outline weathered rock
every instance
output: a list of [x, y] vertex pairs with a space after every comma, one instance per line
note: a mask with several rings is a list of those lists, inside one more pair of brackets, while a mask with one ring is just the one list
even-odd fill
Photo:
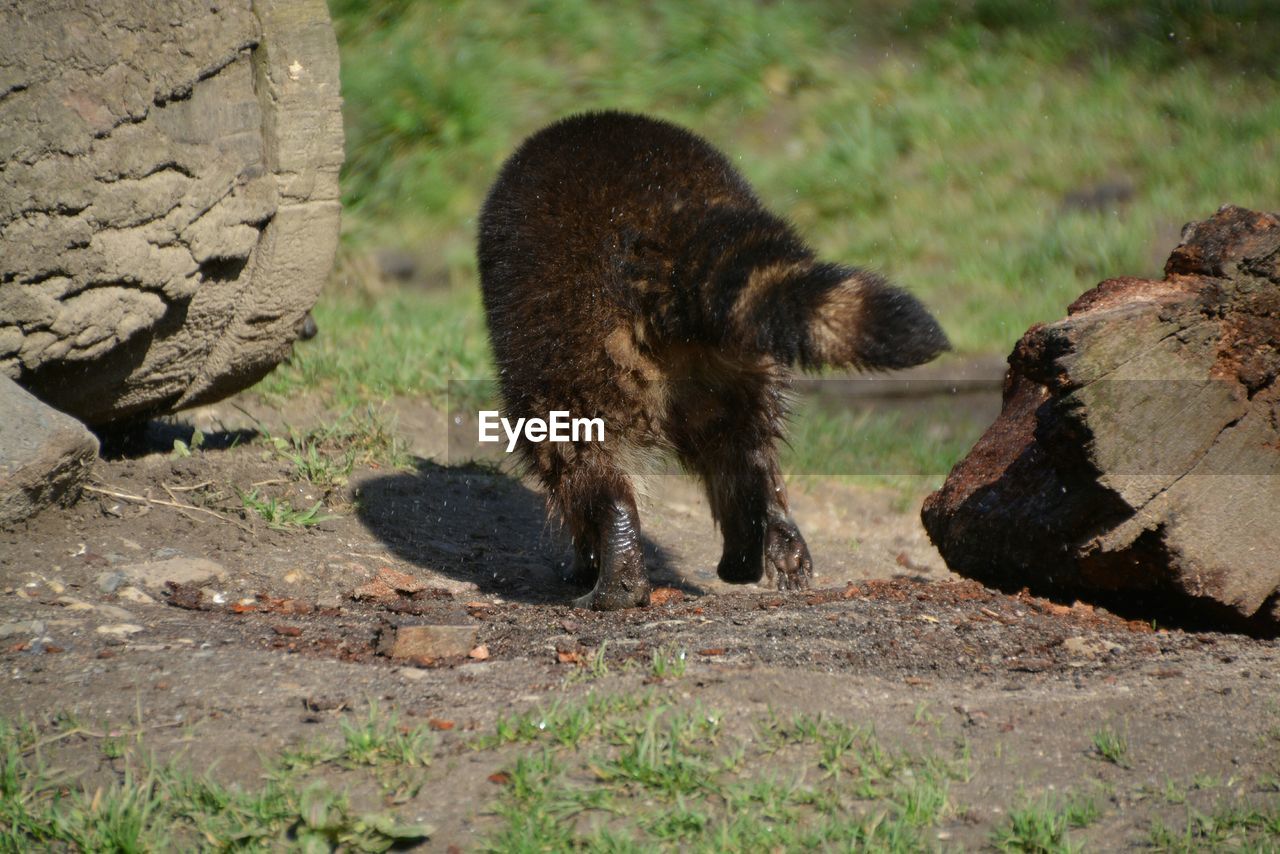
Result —
[[175, 557], [164, 560], [125, 565], [112, 572], [117, 587], [126, 580], [139, 587], [162, 590], [169, 581], [179, 585], [199, 586], [226, 577], [226, 571], [222, 564], [202, 558]]
[[1209, 220], [1187, 226], [1159, 281], [1130, 278], [1107, 280], [1075, 300], [1064, 320], [1030, 328], [1009, 358], [1002, 414], [922, 508], [924, 525], [952, 570], [1000, 588], [1099, 599], [1151, 618], [1175, 615], [1208, 624], [1250, 625], [1269, 631], [1280, 627], [1280, 382], [1280, 218], [1227, 206]]
[[429, 676], [431, 672], [426, 669], [415, 667], [402, 667], [397, 672], [403, 677], [412, 681], [419, 681]]
[[115, 593], [118, 588], [125, 582], [126, 578], [124, 574], [118, 570], [105, 570], [97, 575], [96, 580], [97, 587], [104, 593], [109, 594]]
[[156, 600], [152, 597], [137, 587], [131, 586], [120, 589], [117, 595], [121, 600], [142, 605], [151, 605], [156, 604]]
[[425, 661], [466, 657], [475, 647], [477, 627], [473, 625], [451, 625], [402, 623], [387, 625], [379, 634], [378, 653], [392, 658]]
[[6, 377], [0, 376], [0, 524], [12, 523], [27, 518], [46, 506], [56, 503], [67, 504], [76, 499], [89, 475], [98, 450], [98, 440], [82, 425], [74, 419], [45, 405]]
[[340, 224], [337, 177], [343, 153], [336, 45], [323, 0], [104, 0], [92, 3], [28, 3], [0, 2], [5, 49], [0, 65], [0, 374], [13, 378], [48, 402], [92, 424], [206, 403], [252, 384], [285, 357], [331, 266]]
[[102, 635], [114, 638], [121, 639], [145, 631], [144, 627], [136, 624], [122, 623], [118, 624], [99, 625], [96, 629], [96, 633]]
[[1062, 647], [1068, 654], [1079, 659], [1092, 660], [1114, 652], [1123, 651], [1122, 646], [1104, 638], [1077, 636], [1073, 636], [1062, 641]]
[[94, 607], [98, 615], [107, 619], [119, 622], [128, 622], [135, 619], [133, 614], [120, 607], [107, 604], [98, 604]]
[[0, 624], [0, 639], [7, 639], [13, 637], [37, 637], [44, 633], [45, 623], [41, 620], [24, 621]]
[[382, 567], [371, 581], [357, 587], [351, 594], [355, 600], [388, 600], [397, 598], [402, 594], [411, 594], [427, 589], [427, 584], [409, 574], [387, 567]]

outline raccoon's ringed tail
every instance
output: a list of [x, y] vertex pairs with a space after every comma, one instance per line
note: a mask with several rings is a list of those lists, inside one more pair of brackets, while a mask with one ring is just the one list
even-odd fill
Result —
[[950, 348], [948, 339], [934, 318], [916, 298], [906, 291], [890, 284], [875, 273], [853, 270], [831, 287], [818, 290], [807, 316], [799, 362], [806, 369], [825, 365], [853, 367], [859, 369], [898, 369], [926, 363]]

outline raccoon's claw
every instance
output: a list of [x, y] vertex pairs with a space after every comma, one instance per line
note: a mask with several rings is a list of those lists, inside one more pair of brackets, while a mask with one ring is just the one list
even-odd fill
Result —
[[770, 521], [766, 531], [765, 558], [765, 570], [779, 591], [808, 589], [813, 577], [812, 562], [807, 546], [797, 526], [789, 519]]

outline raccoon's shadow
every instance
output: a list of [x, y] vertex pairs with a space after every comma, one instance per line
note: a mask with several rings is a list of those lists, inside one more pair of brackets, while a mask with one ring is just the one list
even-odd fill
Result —
[[[476, 463], [446, 467], [420, 458], [415, 460], [415, 471], [392, 472], [363, 479], [356, 485], [357, 513], [362, 523], [398, 557], [425, 569], [456, 579], [475, 583], [480, 591], [527, 603], [563, 604], [586, 591], [565, 581], [570, 553], [568, 537], [554, 522], [548, 522], [544, 498], [512, 476]], [[654, 585], [678, 588], [690, 595], [702, 595], [705, 591], [681, 578], [664, 549], [646, 537], [642, 537], [646, 563]]]

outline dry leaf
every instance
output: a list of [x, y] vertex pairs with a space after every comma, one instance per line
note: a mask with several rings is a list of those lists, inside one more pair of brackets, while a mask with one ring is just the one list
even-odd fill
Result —
[[682, 601], [685, 597], [684, 592], [678, 589], [667, 587], [659, 587], [652, 590], [650, 597], [650, 606], [661, 606]]

